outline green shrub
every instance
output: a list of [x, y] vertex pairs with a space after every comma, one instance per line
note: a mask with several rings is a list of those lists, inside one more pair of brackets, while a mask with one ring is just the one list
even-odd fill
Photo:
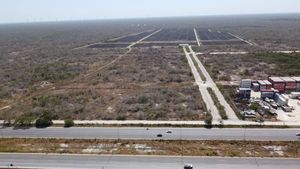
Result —
[[64, 121], [64, 127], [67, 128], [74, 126], [74, 121], [71, 119], [67, 119], [65, 120]]
[[41, 117], [37, 119], [35, 124], [36, 128], [45, 128], [50, 126], [54, 123], [52, 121], [53, 117], [51, 113], [49, 112], [45, 112]]
[[121, 121], [127, 120], [125, 119], [127, 118], [123, 115], [118, 115], [116, 119], [116, 120]]

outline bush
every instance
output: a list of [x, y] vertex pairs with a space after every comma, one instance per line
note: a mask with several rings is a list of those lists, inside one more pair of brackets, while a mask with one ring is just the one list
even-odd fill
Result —
[[53, 117], [51, 113], [47, 112], [46, 112], [38, 119], [37, 119], [35, 124], [36, 128], [45, 128], [50, 126], [54, 123], [52, 121]]
[[17, 118], [14, 122], [13, 126], [16, 127], [30, 127], [32, 126], [35, 119], [35, 117], [33, 115], [29, 114], [25, 114]]
[[116, 119], [116, 120], [121, 121], [127, 120], [126, 119], [126, 117], [122, 115], [118, 115]]
[[67, 119], [65, 120], [64, 121], [64, 127], [67, 128], [74, 126], [74, 121], [71, 119]]
[[213, 118], [210, 112], [208, 112], [205, 117], [205, 127], [207, 128], [211, 128], [212, 126], [212, 122]]

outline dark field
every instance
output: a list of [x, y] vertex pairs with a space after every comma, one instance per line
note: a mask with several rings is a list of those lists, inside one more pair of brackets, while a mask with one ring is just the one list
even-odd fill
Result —
[[223, 41], [224, 40], [218, 41], [214, 41], [214, 40], [212, 41], [201, 41], [201, 44], [204, 45], [246, 45], [248, 44], [244, 42], [239, 40], [235, 41], [225, 41], [227, 40]]
[[180, 41], [196, 41], [194, 32], [192, 28], [179, 29], [175, 29], [175, 28], [173, 29], [164, 29], [159, 32], [156, 34], [146, 39], [145, 41]]
[[125, 48], [129, 46], [131, 44], [121, 43], [123, 44], [117, 43], [98, 43], [100, 44], [95, 44], [87, 46], [90, 48]]
[[126, 37], [117, 38], [109, 40], [107, 41], [110, 42], [135, 42], [149, 35], [154, 32], [155, 32], [155, 30], [153, 31], [154, 30], [151, 30], [144, 32], [131, 35], [125, 36]]
[[226, 41], [231, 40], [240, 40], [226, 32], [224, 32], [208, 29], [197, 29], [198, 32], [201, 40], [222, 40]]
[[197, 29], [200, 40], [203, 45], [235, 45], [248, 44], [244, 42], [228, 33], [229, 32], [223, 32], [209, 29], [205, 29], [201, 28], [203, 29]]
[[[174, 47], [178, 47], [179, 44], [182, 44], [177, 42], [171, 43], [163, 43], [165, 42], [159, 43], [150, 43], [152, 42], [148, 43], [142, 43], [144, 42], [140, 43], [139, 43], [133, 47], [169, 47], [167, 46]], [[194, 43], [187, 43], [191, 45], [196, 45], [196, 43], [192, 42]]]

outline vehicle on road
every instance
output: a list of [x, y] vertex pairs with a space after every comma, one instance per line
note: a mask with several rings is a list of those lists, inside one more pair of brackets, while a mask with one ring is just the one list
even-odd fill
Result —
[[300, 133], [296, 133], [296, 136], [300, 137]]
[[162, 137], [162, 134], [157, 134], [157, 137]]
[[172, 130], [169, 130], [165, 133], [171, 134], [172, 132]]
[[193, 166], [190, 164], [185, 164], [184, 167], [184, 169], [193, 169]]

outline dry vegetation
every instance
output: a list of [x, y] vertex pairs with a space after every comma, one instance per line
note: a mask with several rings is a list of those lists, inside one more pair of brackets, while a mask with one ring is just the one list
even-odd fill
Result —
[[[30, 114], [37, 117], [45, 111], [50, 111], [58, 119], [70, 118], [83, 119], [123, 119], [196, 120], [203, 119], [203, 104], [197, 89], [193, 84], [193, 77], [182, 53], [177, 47], [153, 48], [136, 48], [113, 64], [107, 67], [103, 67], [121, 55], [127, 53], [127, 49], [109, 49], [75, 48], [103, 41], [127, 34], [163, 28], [210, 28], [233, 33], [259, 44], [256, 48], [245, 45], [239, 46], [210, 46], [202, 47], [201, 52], [226, 50], [231, 51], [263, 51], [277, 49], [285, 50], [298, 48], [300, 43], [298, 15], [285, 15], [281, 16], [262, 16], [252, 17], [248, 16], [234, 17], [180, 18], [116, 21], [96, 21], [56, 23], [0, 25], [0, 118], [14, 118], [22, 114]], [[209, 69], [214, 78], [219, 81], [237, 81], [244, 77], [258, 79], [265, 78], [271, 73], [277, 72], [282, 65], [280, 59], [274, 60], [255, 55], [234, 56], [224, 55], [213, 56], [209, 55], [202, 55], [201, 58]], [[286, 75], [295, 74], [299, 75], [298, 65], [293, 64], [294, 70], [287, 71]], [[9, 104], [12, 109], [1, 109]]]
[[220, 156], [243, 157], [275, 157], [300, 158], [300, 146], [299, 142], [285, 141], [287, 142], [273, 141], [165, 141], [161, 140], [153, 141], [113, 140], [86, 140], [50, 139], [0, 139], [0, 152], [42, 153], [61, 153], [84, 154], [119, 154], [142, 155], [177, 155], [194, 156]]

